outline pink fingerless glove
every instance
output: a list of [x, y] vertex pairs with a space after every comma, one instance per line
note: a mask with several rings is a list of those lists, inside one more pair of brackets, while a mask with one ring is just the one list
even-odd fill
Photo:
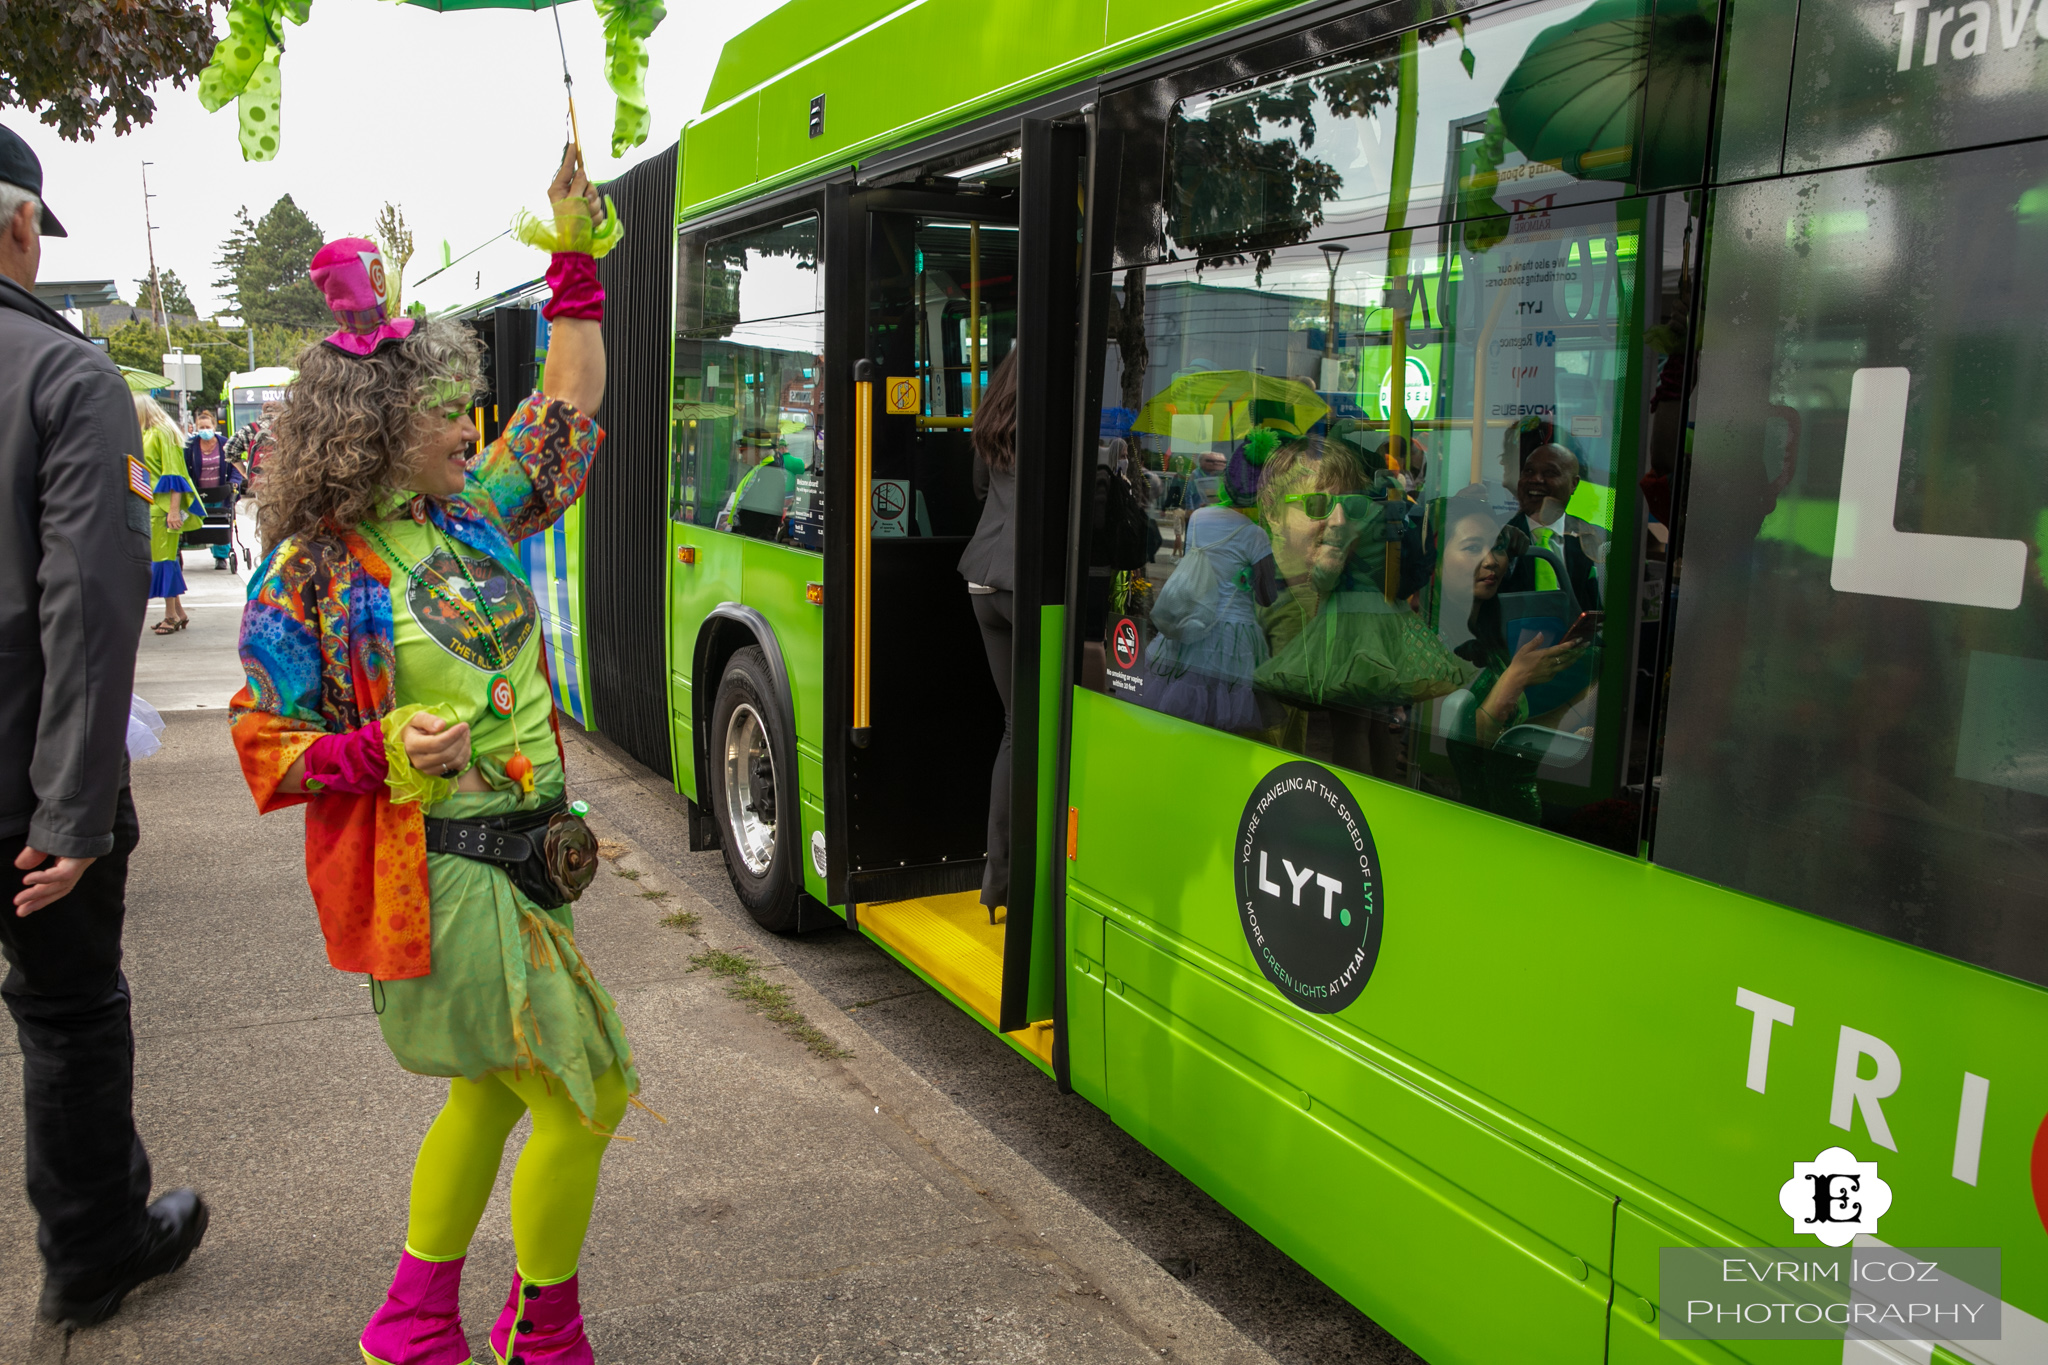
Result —
[[580, 252], [555, 252], [545, 278], [551, 292], [551, 299], [542, 309], [543, 316], [551, 321], [559, 317], [565, 317], [602, 321], [605, 292], [596, 275], [594, 257]]
[[388, 768], [383, 729], [380, 722], [370, 722], [347, 734], [326, 734], [317, 739], [304, 753], [303, 784], [309, 793], [332, 792], [355, 794], [371, 793], [385, 786]]

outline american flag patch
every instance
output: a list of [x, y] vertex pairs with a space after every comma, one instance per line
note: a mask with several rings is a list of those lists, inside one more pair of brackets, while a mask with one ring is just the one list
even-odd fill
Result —
[[131, 491], [146, 500], [152, 500], [152, 485], [145, 465], [139, 460], [131, 456], [128, 460]]

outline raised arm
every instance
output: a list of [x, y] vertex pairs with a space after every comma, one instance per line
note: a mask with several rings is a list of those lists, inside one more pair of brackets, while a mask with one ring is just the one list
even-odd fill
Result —
[[[595, 280], [594, 262], [586, 251], [555, 253], [546, 276], [554, 296], [546, 310], [552, 326], [541, 390], [548, 396], [562, 399], [586, 414], [594, 414], [603, 397], [606, 383], [606, 362], [599, 320], [604, 293]], [[589, 243], [591, 231], [602, 225], [605, 204], [586, 176], [578, 149], [566, 148], [563, 161], [548, 191], [555, 213], [558, 241]]]

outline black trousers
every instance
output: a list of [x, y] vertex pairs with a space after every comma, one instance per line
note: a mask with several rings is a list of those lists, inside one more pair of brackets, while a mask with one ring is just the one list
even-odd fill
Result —
[[1005, 713], [1003, 735], [992, 770], [987, 839], [987, 854], [980, 899], [986, 907], [1006, 906], [1009, 899], [1011, 852], [1011, 826], [1013, 593], [1005, 589], [986, 594], [969, 594], [981, 632], [991, 674], [1001, 699]]
[[0, 948], [9, 966], [0, 994], [15, 1022], [23, 1059], [27, 1193], [39, 1216], [38, 1243], [51, 1279], [65, 1285], [106, 1271], [135, 1249], [144, 1236], [152, 1171], [132, 1113], [134, 1047], [128, 985], [120, 969], [127, 863], [140, 835], [131, 795], [125, 788], [118, 799], [112, 852], [92, 862], [69, 895], [24, 919], [14, 914], [13, 898], [22, 888], [22, 873], [13, 863], [27, 841], [23, 835], [0, 837]]

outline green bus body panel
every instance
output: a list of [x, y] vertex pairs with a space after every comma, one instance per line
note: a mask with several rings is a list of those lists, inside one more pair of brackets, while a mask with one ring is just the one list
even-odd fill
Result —
[[1055, 955], [1053, 873], [1055, 850], [1064, 845], [1067, 826], [1065, 811], [1058, 806], [1059, 741], [1065, 670], [1060, 644], [1065, 638], [1066, 609], [1062, 606], [1046, 606], [1040, 612], [1038, 687], [1038, 732], [1041, 738], [1036, 759], [1036, 790], [1039, 798], [1035, 841], [1032, 948], [1027, 999], [1027, 1017], [1034, 1022], [1055, 1017], [1054, 974], [1059, 968]]
[[[871, 8], [858, 4], [809, 26], [814, 0], [799, 0], [734, 38], [711, 89], [724, 101], [685, 128], [680, 215], [685, 219], [824, 170], [850, 165], [864, 156], [1282, 9], [1297, 0], [1241, 0], [1193, 10], [1166, 0], [1118, 0], [1086, 5], [1023, 0], [927, 0], [905, 6], [883, 21], [849, 26]], [[826, 95], [824, 133], [809, 137], [810, 101]], [[875, 72], [914, 61], [915, 79], [876, 80]], [[776, 51], [813, 53], [792, 68], [771, 70]], [[837, 31], [858, 36], [826, 42], [825, 35]]]
[[[768, 624], [787, 671], [794, 715], [802, 825], [799, 855], [806, 891], [824, 901], [825, 884], [814, 868], [809, 852], [812, 833], [824, 829], [822, 749], [823, 709], [822, 608], [806, 602], [806, 585], [823, 580], [823, 562], [816, 554], [703, 527], [670, 522], [669, 625], [670, 706], [678, 790], [700, 805], [709, 805], [709, 792], [699, 792], [695, 769], [694, 692], [702, 686], [707, 710], [718, 685], [718, 677], [694, 677], [696, 643], [714, 609], [723, 603], [736, 602], [757, 611]], [[677, 563], [676, 548], [695, 546], [696, 564]]]
[[726, 42], [705, 95], [703, 107], [707, 111], [785, 71], [791, 53], [812, 53], [835, 43], [903, 7], [903, 0], [790, 0]]
[[[1039, 905], [1049, 907], [1068, 815], [1055, 804], [1059, 701], [1072, 703], [1069, 803], [1079, 811], [1078, 849], [1066, 865], [1066, 961], [1052, 961], [1050, 924], [1035, 926], [1031, 1017], [1051, 1013], [1052, 972], [1065, 972], [1064, 1040], [1073, 1088], [1435, 1365], [1549, 1360], [1622, 1365], [1838, 1365], [1842, 1342], [1681, 1342], [1660, 1340], [1659, 1246], [1786, 1244], [1795, 1238], [1777, 1198], [1795, 1163], [1838, 1144], [1878, 1163], [1895, 1196], [1881, 1235], [1894, 1247], [1999, 1246], [2006, 1303], [2048, 1318], [2048, 1244], [2030, 1183], [2030, 1154], [2048, 1102], [2048, 993], [1991, 972], [1407, 788], [1345, 773], [1383, 862], [1385, 938], [1364, 995], [1336, 1017], [1302, 1012], [1267, 982], [1249, 951], [1234, 899], [1233, 834], [1258, 779], [1294, 755], [1065, 684], [1050, 657], [1041, 680]], [[695, 218], [1283, 9], [1294, 0], [1238, 0], [1195, 10], [1154, 0], [1058, 4], [794, 0], [729, 43], [701, 116], [684, 131], [678, 218]], [[817, 556], [699, 527], [671, 525], [670, 546], [698, 546], [696, 565], [670, 564], [670, 672], [679, 788], [698, 801], [692, 726], [694, 647], [709, 611], [728, 600], [759, 610], [776, 634], [794, 693], [807, 891], [824, 899], [807, 847], [822, 825], [822, 614], [802, 597], [824, 568]], [[1879, 1104], [1894, 1144], [1881, 1148], [1859, 1106], [1843, 1128], [1831, 1120], [1846, 1029], [1879, 1038], [1899, 1055], [1902, 1080]], [[1991, 1083], [1974, 1184], [1954, 1175], [1965, 1072]], [[1749, 1086], [1756, 1020], [1738, 989], [1793, 1007], [1794, 1022], [1772, 1026], [1762, 1092]], [[1831, 546], [1833, 533], [1788, 500], [1765, 526], [1765, 537]], [[1602, 690], [1620, 696], [1628, 659], [1614, 654]], [[823, 135], [809, 137], [810, 103], [826, 96]], [[1047, 609], [1042, 639], [1064, 639], [1060, 608]], [[1631, 503], [1616, 534], [1635, 540]]]
[[[1105, 998], [1105, 1040], [1112, 1117], [1318, 1276], [1432, 1362], [1591, 1362], [1599, 1358], [1606, 1311], [1605, 1228], [1596, 1266], [1508, 1218], [1334, 1108], [1193, 1025], [1147, 991], [1181, 994], [1191, 975], [1112, 925], [1108, 953], [1115, 986]], [[1153, 970], [1155, 981], [1115, 979], [1118, 966]], [[1603, 1214], [1610, 1202], [1588, 1190], [1584, 1201], [1588, 1214]], [[1469, 1298], [1483, 1285], [1488, 1312], [1473, 1314]]]
[[[1638, 1212], [1619, 1229], [1617, 1278], [1654, 1300], [1657, 1244], [1782, 1245], [1791, 1236], [1777, 1196], [1794, 1163], [1838, 1144], [1878, 1161], [1896, 1196], [1882, 1235], [1894, 1246], [2002, 1246], [2005, 1300], [2040, 1317], [2048, 1306], [2048, 1247], [2029, 1187], [2029, 1152], [2048, 1100], [2048, 1054], [2016, 1044], [2048, 1035], [2048, 994], [2007, 978], [1371, 778], [1346, 775], [1383, 858], [1386, 926], [1376, 970], [1360, 1001], [1335, 1018], [1287, 1005], [1253, 962], [1234, 902], [1231, 839], [1256, 781], [1292, 756], [1086, 691], [1076, 691], [1070, 800], [1079, 810], [1078, 856], [1070, 865], [1070, 1009], [1102, 999], [1106, 1024], [1074, 1023], [1075, 1084], [1196, 1172], [1235, 1159], [1213, 1129], [1224, 1109], [1183, 1069], [1257, 1067], [1279, 1079], [1287, 1099], [1261, 1100], [1269, 1121], [1293, 1125], [1301, 1092], [1427, 1164], [1451, 1142], [1446, 1112], [1502, 1134], [1531, 1159]], [[1847, 1132], [1829, 1121], [1842, 1028], [1881, 1037], [1900, 1055], [1903, 1081], [1881, 1105], [1898, 1150], [1880, 1149], [1858, 1109]], [[1452, 1180], [1575, 1251], [1589, 1234], [1518, 1169], [1466, 1152], [1437, 1158]], [[1153, 1043], [1161, 1074], [1141, 1076], [1116, 1020], [1134, 989], [1167, 1019], [1158, 1026], [1205, 1058], [1183, 1062], [1173, 1044]], [[1964, 1072], [1991, 1079], [1977, 1184], [1951, 1175]], [[1795, 1007], [1795, 1024], [1773, 1028], [1764, 1094], [1746, 1087], [1754, 1014], [1736, 1004], [1738, 986]], [[1142, 825], [1172, 837], [1143, 838], [1129, 820], [1133, 773], [1203, 773], [1204, 780], [1150, 785]], [[1743, 1359], [1807, 1359], [1774, 1343], [1742, 1343]], [[1322, 1275], [1323, 1251], [1281, 1237], [1283, 1247]], [[1149, 1107], [1199, 1102], [1206, 1118], [1165, 1119]], [[1332, 1188], [1311, 1184], [1295, 1193], [1308, 1216]], [[1440, 1103], [1436, 1110], [1388, 1103], [1407, 1091]], [[1268, 1192], [1289, 1199], [1283, 1161]], [[1106, 923], [1106, 947], [1094, 950], [1094, 919]]]

